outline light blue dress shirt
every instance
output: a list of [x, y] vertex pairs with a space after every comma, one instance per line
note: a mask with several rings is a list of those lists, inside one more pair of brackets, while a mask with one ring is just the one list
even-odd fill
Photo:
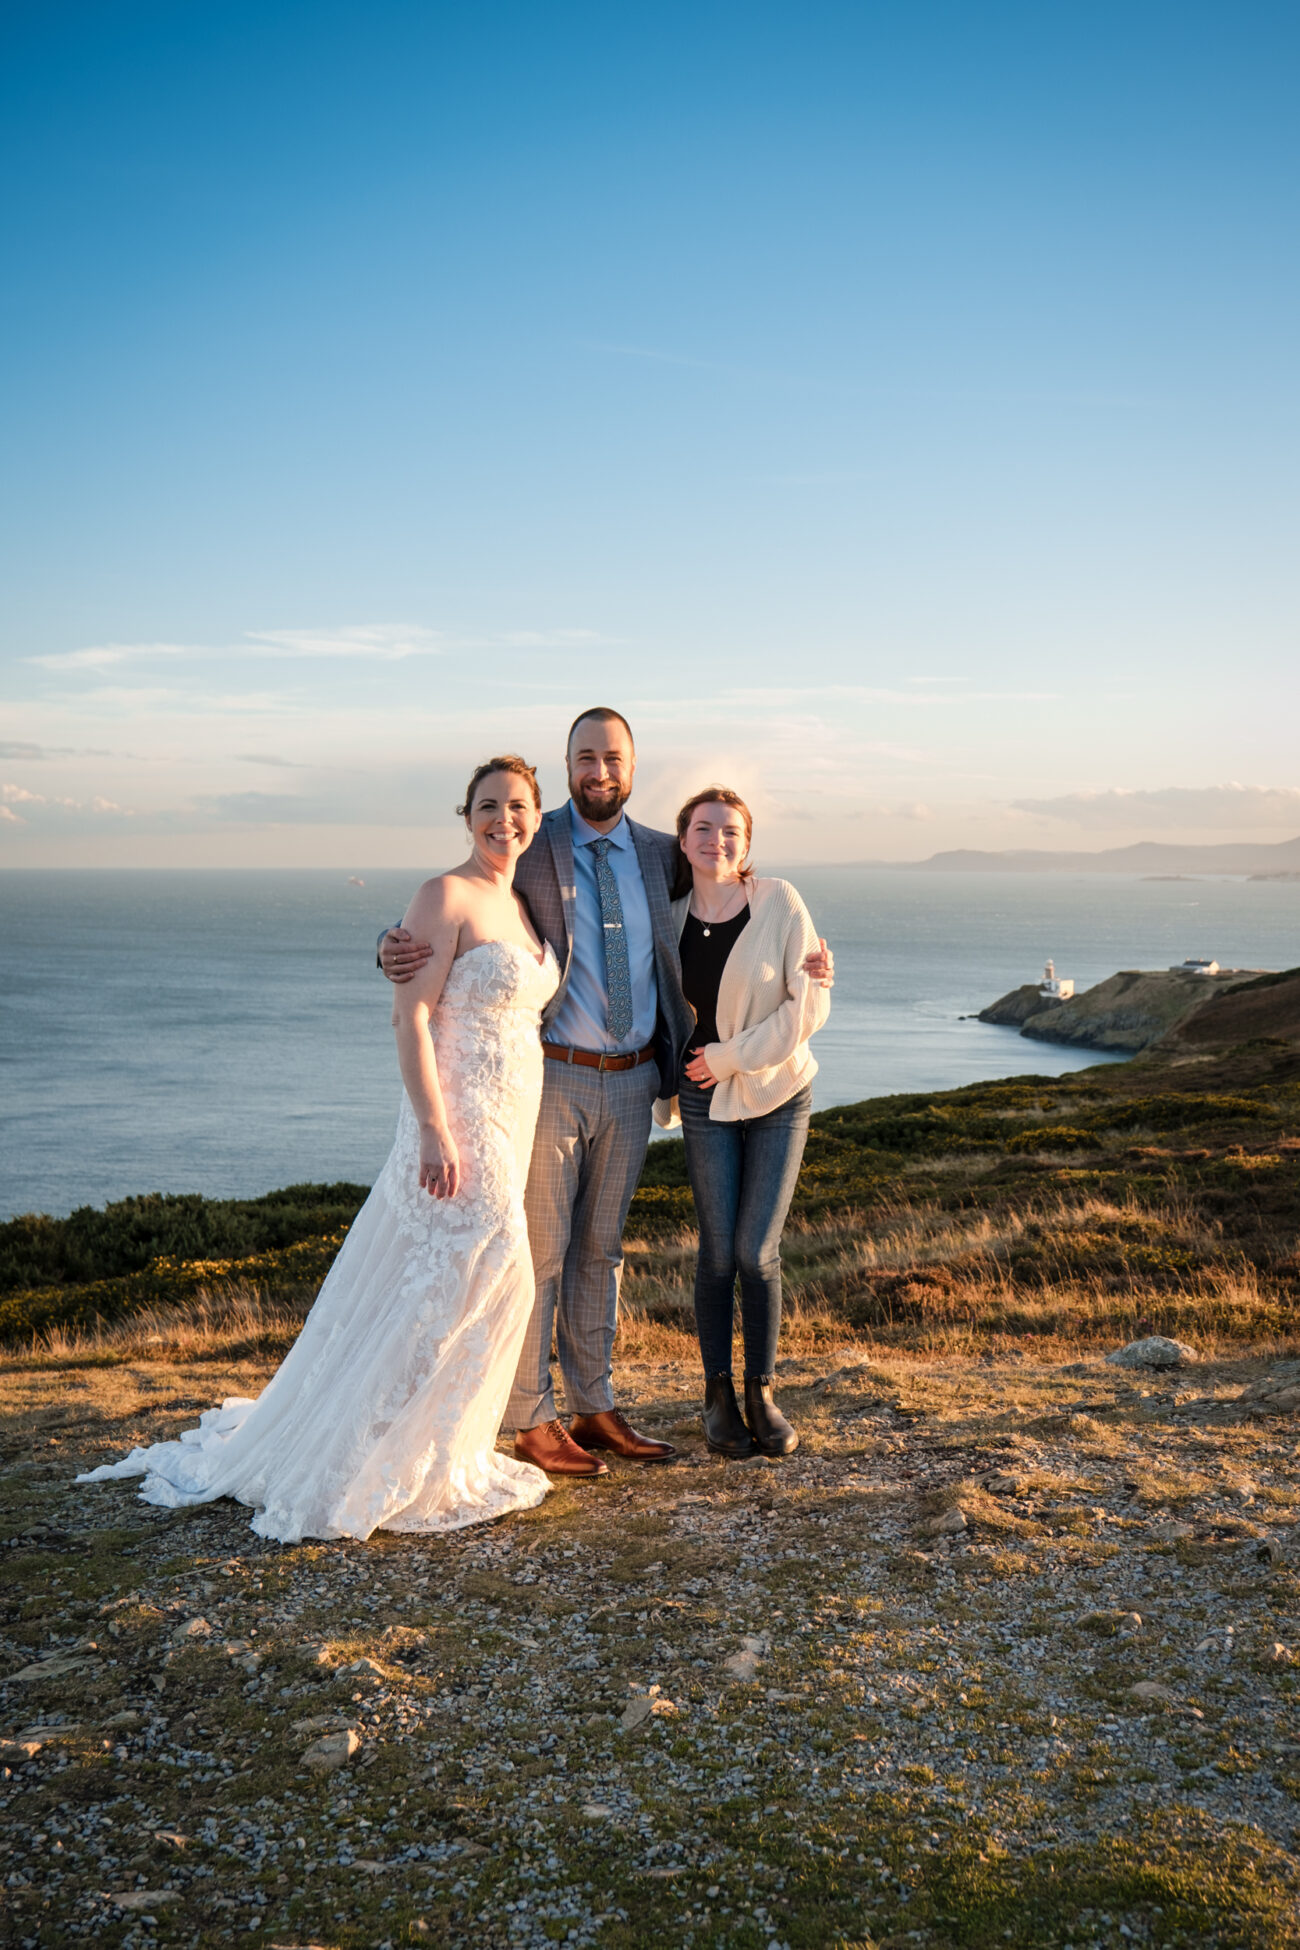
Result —
[[633, 1007], [632, 1028], [622, 1040], [609, 1034], [603, 926], [591, 843], [601, 837], [569, 802], [576, 888], [571, 966], [565, 998], [546, 1030], [546, 1040], [584, 1050], [618, 1054], [641, 1050], [653, 1041], [657, 1015], [657, 989], [651, 914], [633, 838], [625, 818], [605, 837], [611, 842], [608, 857], [618, 887], [627, 947]]

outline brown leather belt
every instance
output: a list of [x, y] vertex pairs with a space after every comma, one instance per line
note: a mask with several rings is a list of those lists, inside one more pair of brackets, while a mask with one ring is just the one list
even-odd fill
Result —
[[625, 1054], [605, 1054], [544, 1042], [542, 1046], [545, 1057], [561, 1062], [602, 1071], [624, 1071], [644, 1064], [654, 1059], [654, 1046], [650, 1045], [639, 1051]]

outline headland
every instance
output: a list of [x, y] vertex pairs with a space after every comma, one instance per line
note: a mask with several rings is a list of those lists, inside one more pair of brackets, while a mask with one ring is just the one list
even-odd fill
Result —
[[1246, 1042], [1254, 1034], [1286, 1038], [1300, 1034], [1300, 971], [1213, 970], [1191, 965], [1184, 969], [1122, 971], [1078, 994], [1050, 994], [1050, 984], [1023, 984], [978, 1013], [981, 1021], [1015, 1027], [1030, 1040], [1129, 1054], [1156, 1048], [1173, 1048], [1180, 1037], [1189, 1047], [1224, 1046], [1231, 1041]]

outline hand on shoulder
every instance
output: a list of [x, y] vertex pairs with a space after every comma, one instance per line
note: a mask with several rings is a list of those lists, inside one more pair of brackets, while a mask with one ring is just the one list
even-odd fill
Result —
[[817, 986], [829, 990], [834, 984], [834, 956], [824, 937], [817, 936], [811, 915], [802, 897], [792, 883], [784, 879], [772, 878], [760, 882], [768, 891], [766, 898], [774, 900], [789, 920], [797, 924], [805, 942], [812, 940], [816, 945], [808, 947], [800, 964], [801, 971]]

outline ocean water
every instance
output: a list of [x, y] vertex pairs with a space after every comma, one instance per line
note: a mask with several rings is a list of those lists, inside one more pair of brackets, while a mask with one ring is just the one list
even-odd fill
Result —
[[[31, 1210], [56, 1214], [150, 1189], [245, 1197], [299, 1181], [373, 1181], [392, 1141], [400, 1084], [389, 1024], [388, 988], [372, 964], [376, 931], [401, 913], [418, 875], [376, 871], [355, 887], [342, 871], [0, 873], [0, 1219]], [[962, 875], [861, 868], [788, 869], [837, 955], [831, 1020], [814, 1045], [822, 1069], [814, 1087], [819, 1106], [1022, 1073], [1057, 1074], [1099, 1059], [1026, 1041], [1012, 1031], [964, 1019], [1013, 986], [1038, 977], [1047, 954], [1082, 987], [1125, 967], [1160, 967], [1202, 953], [1234, 966], [1279, 968], [1299, 963], [1300, 882], [1147, 881], [1111, 876]]]

